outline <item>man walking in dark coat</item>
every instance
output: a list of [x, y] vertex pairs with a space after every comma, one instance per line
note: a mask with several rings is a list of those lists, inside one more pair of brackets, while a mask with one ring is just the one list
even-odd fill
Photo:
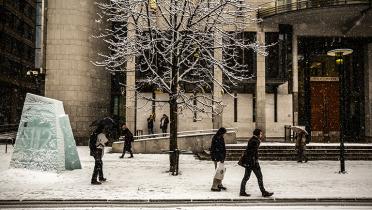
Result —
[[240, 196], [250, 196], [250, 194], [247, 194], [245, 190], [247, 181], [249, 180], [252, 171], [253, 171], [257, 178], [259, 187], [263, 197], [268, 197], [273, 195], [273, 193], [265, 190], [263, 182], [263, 178], [260, 166], [258, 160], [258, 149], [260, 145], [260, 141], [263, 137], [263, 132], [259, 129], [255, 129], [253, 133], [253, 137], [248, 141], [248, 143], [247, 147], [245, 151], [246, 158], [244, 164], [246, 165], [245, 169], [245, 173], [241, 183], [240, 192]]
[[132, 143], [134, 140], [133, 135], [130, 131], [126, 125], [127, 124], [123, 124], [122, 129], [122, 134], [124, 137], [124, 145], [122, 155], [121, 154], [120, 158], [124, 158], [125, 153], [127, 150], [130, 154], [130, 157], [128, 158], [133, 158], [133, 153], [131, 149], [132, 145]]

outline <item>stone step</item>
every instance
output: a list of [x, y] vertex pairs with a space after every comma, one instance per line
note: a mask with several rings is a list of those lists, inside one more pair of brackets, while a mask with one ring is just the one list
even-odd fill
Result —
[[[296, 160], [296, 153], [294, 145], [287, 145], [280, 144], [276, 145], [264, 145], [260, 146], [259, 151], [259, 156], [260, 160], [278, 160], [289, 161]], [[306, 153], [309, 160], [339, 160], [340, 152], [339, 146], [335, 144], [330, 145], [311, 145], [307, 146]], [[372, 145], [362, 145], [349, 145], [345, 146], [345, 160], [372, 160]], [[231, 144], [227, 145], [226, 144], [227, 154], [226, 160], [237, 161], [241, 155], [245, 151], [246, 145], [236, 145]], [[197, 154], [198, 158], [202, 160], [210, 160], [210, 155], [206, 152], [201, 152], [203, 153]]]

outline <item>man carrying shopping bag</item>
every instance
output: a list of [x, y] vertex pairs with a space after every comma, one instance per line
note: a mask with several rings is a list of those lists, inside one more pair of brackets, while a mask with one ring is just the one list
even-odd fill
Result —
[[226, 189], [227, 188], [222, 185], [222, 181], [226, 170], [224, 163], [226, 156], [226, 151], [224, 139], [224, 134], [226, 133], [226, 129], [222, 127], [221, 127], [213, 137], [212, 139], [211, 148], [211, 158], [214, 162], [215, 168], [216, 169], [211, 190], [213, 191], [217, 191], [226, 190]]

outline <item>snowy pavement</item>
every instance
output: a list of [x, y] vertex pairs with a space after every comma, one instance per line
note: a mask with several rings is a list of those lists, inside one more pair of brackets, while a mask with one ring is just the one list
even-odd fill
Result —
[[[13, 147], [5, 153], [4, 145], [0, 145], [0, 200], [54, 199], [104, 199], [117, 200], [168, 199], [240, 199], [239, 194], [240, 183], [244, 173], [244, 169], [236, 164], [236, 161], [226, 161], [227, 171], [223, 183], [229, 190], [215, 193], [210, 191], [214, 169], [213, 163], [209, 161], [201, 161], [196, 159], [191, 155], [180, 155], [180, 169], [181, 173], [178, 177], [170, 175], [166, 172], [169, 167], [169, 155], [149, 154], [134, 154], [134, 159], [119, 159], [120, 154], [105, 153], [103, 160], [104, 173], [108, 181], [101, 185], [91, 185], [90, 181], [94, 163], [93, 158], [89, 156], [89, 147], [78, 147], [79, 154], [83, 169], [58, 173], [33, 171], [22, 169], [8, 169]], [[277, 199], [306, 198], [372, 198], [372, 161], [346, 161], [346, 168], [347, 174], [339, 174], [339, 161], [317, 161], [305, 163], [301, 163], [286, 161], [261, 161], [261, 165], [266, 189], [275, 193], [273, 198]], [[247, 199], [268, 199], [261, 197], [255, 177], [253, 173], [247, 185], [247, 192], [253, 195]]]

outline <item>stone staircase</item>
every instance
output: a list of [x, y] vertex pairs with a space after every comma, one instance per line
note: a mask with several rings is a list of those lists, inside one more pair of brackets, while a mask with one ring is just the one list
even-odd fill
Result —
[[[296, 153], [294, 143], [269, 143], [263, 142], [259, 149], [259, 156], [260, 160], [267, 160], [290, 161], [296, 161]], [[311, 143], [307, 145], [306, 152], [307, 156], [310, 161], [315, 160], [339, 160], [339, 144], [323, 144]], [[372, 144], [359, 144], [345, 143], [345, 160], [372, 160]], [[245, 149], [246, 144], [227, 144], [226, 147], [227, 151], [227, 155], [226, 160], [237, 161]], [[202, 160], [210, 160], [209, 151], [204, 151], [196, 155]]]

